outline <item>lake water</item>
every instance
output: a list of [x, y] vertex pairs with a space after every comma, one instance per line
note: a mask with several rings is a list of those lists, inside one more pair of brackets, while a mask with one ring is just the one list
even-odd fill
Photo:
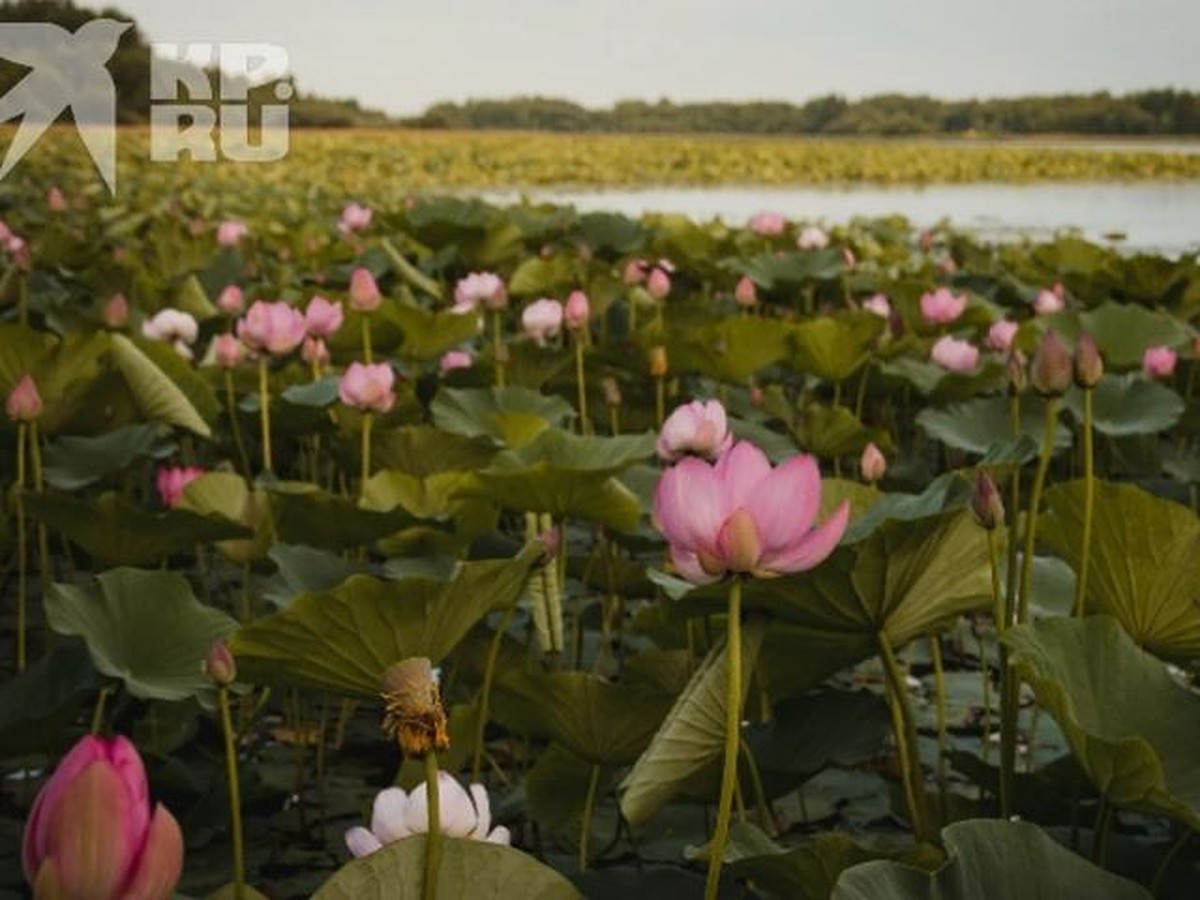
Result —
[[819, 187], [739, 186], [704, 188], [654, 188], [623, 190], [499, 192], [486, 195], [493, 202], [513, 202], [524, 196], [536, 202], [570, 203], [582, 211], [611, 211], [634, 215], [651, 212], [681, 213], [702, 221], [718, 217], [731, 224], [742, 224], [756, 212], [773, 209], [795, 220], [840, 224], [858, 216], [875, 217], [899, 213], [920, 227], [945, 221], [989, 239], [1006, 240], [1021, 237], [1048, 238], [1065, 229], [1075, 229], [1086, 238], [1131, 251], [1149, 251], [1173, 255], [1200, 251], [1200, 182], [1104, 183], [971, 184], [925, 186], [877, 186]]

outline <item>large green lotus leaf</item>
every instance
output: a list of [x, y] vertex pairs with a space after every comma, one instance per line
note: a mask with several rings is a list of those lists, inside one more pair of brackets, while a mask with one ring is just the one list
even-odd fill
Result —
[[517, 671], [505, 673], [498, 679], [493, 690], [493, 705], [497, 720], [515, 732], [547, 738], [561, 745], [578, 757], [596, 765], [624, 765], [633, 763], [645, 748], [675, 700], [671, 694], [643, 685], [615, 684], [590, 673], [570, 671], [537, 673]]
[[[837, 832], [827, 832], [811, 838], [796, 846], [781, 846], [752, 824], [739, 822], [732, 825], [724, 856], [725, 864], [732, 875], [750, 880], [770, 896], [792, 900], [828, 900], [842, 872], [854, 866], [874, 860], [895, 858], [898, 854], [873, 851], [859, 844], [847, 835]], [[902, 855], [903, 860], [914, 865], [925, 863], [930, 866], [941, 863], [941, 855], [935, 848], [923, 846]], [[875, 900], [891, 900], [891, 895], [882, 894]]]
[[144, 699], [181, 700], [211, 691], [213, 685], [202, 669], [206, 654], [213, 642], [228, 637], [238, 626], [227, 614], [198, 602], [185, 578], [172, 572], [117, 568], [100, 574], [93, 583], [81, 584], [53, 584], [46, 600], [47, 621], [56, 632], [83, 637], [97, 671], [122, 681], [131, 694]]
[[[538, 754], [535, 762], [525, 773], [523, 783], [529, 814], [536, 820], [543, 842], [551, 835], [559, 838], [567, 846], [578, 846], [583, 809], [594, 766], [556, 744], [551, 744]], [[597, 785], [597, 791], [606, 792], [611, 787], [612, 773], [602, 770]], [[603, 839], [596, 835], [594, 824], [590, 835], [594, 849], [601, 850]]]
[[156, 564], [175, 553], [194, 551], [197, 544], [248, 537], [250, 530], [219, 515], [202, 515], [182, 508], [162, 511], [153, 511], [134, 505], [117, 494], [111, 492], [89, 499], [57, 494], [28, 494], [25, 501], [30, 513], [104, 563], [114, 565]]
[[580, 266], [578, 257], [573, 254], [560, 253], [549, 257], [532, 256], [524, 260], [513, 273], [508, 282], [508, 292], [515, 297], [564, 296], [566, 292], [579, 283]]
[[263, 597], [277, 607], [286, 607], [298, 595], [332, 590], [345, 581], [352, 575], [365, 573], [367, 569], [365, 563], [355, 562], [331, 552], [302, 545], [291, 545], [279, 543], [271, 548], [268, 555], [278, 568], [277, 578], [263, 591]]
[[1117, 369], [1140, 368], [1144, 351], [1149, 346], [1162, 345], [1177, 347], [1190, 341], [1194, 332], [1187, 324], [1169, 313], [1134, 304], [1123, 304], [1109, 301], [1095, 309], [1079, 313], [1067, 312], [1039, 318], [1039, 323], [1060, 331], [1068, 341], [1075, 341], [1080, 333], [1086, 332], [1091, 334], [1107, 364]]
[[[1088, 611], [1113, 615], [1138, 644], [1163, 657], [1184, 661], [1200, 657], [1200, 519], [1186, 506], [1151, 495], [1136, 486], [1097, 481], [1088, 577]], [[1081, 562], [1081, 539], [1086, 487], [1082, 480], [1054, 486], [1046, 492], [1046, 511], [1039, 519], [1039, 538], [1078, 572]]]
[[[1123, 376], [1105, 375], [1093, 390], [1093, 424], [1096, 431], [1111, 436], [1154, 434], [1171, 429], [1177, 424], [1185, 409], [1183, 398], [1167, 386], [1132, 373]], [[1084, 421], [1083, 394], [1078, 388], [1072, 388], [1065, 397], [1065, 404], [1078, 423]]]
[[993, 392], [1003, 385], [1006, 377], [1004, 364], [999, 359], [990, 356], [984, 357], [973, 373], [950, 372], [929, 361], [908, 356], [902, 356], [881, 364], [880, 371], [885, 375], [900, 378], [910, 383], [919, 393], [935, 402], [962, 400]]
[[[41, 332], [19, 325], [0, 326], [0, 390], [6, 398], [18, 381], [26, 374], [32, 375], [45, 406], [38, 425], [45, 434], [54, 434], [80, 416], [95, 412], [94, 408], [101, 400], [105, 367], [104, 362], [109, 350], [108, 336], [104, 334], [74, 335], [58, 340]], [[5, 428], [12, 428], [11, 424], [5, 418]], [[119, 389], [119, 380], [114, 377], [115, 384]]]
[[475, 484], [477, 480], [473, 473], [464, 471], [435, 473], [424, 477], [418, 477], [396, 470], [385, 469], [375, 472], [363, 487], [363, 504], [366, 509], [386, 512], [400, 507], [415, 517], [422, 519], [441, 519], [453, 516], [464, 502], [457, 496], [465, 489]]
[[230, 472], [208, 472], [186, 485], [182, 501], [177, 508], [191, 510], [204, 516], [220, 516], [251, 531], [253, 537], [217, 542], [218, 549], [232, 561], [243, 564], [265, 558], [275, 540], [274, 524], [272, 520], [270, 501], [266, 492], [257, 487], [252, 491], [241, 476]]
[[843, 271], [844, 263], [840, 249], [831, 248], [823, 250], [813, 250], [789, 254], [764, 253], [746, 260], [733, 259], [726, 261], [728, 267], [741, 274], [750, 275], [757, 284], [769, 290], [779, 287], [799, 287], [810, 281], [828, 281], [837, 279]]
[[403, 339], [398, 353], [407, 360], [426, 361], [439, 357], [442, 353], [476, 337], [479, 330], [477, 317], [472, 314], [463, 315], [445, 311], [428, 311], [414, 305], [400, 302], [388, 305], [387, 316], [398, 324], [403, 334]]
[[485, 472], [501, 473], [511, 471], [518, 471], [530, 466], [543, 465], [554, 471], [593, 477], [606, 477], [619, 474], [634, 464], [646, 461], [654, 453], [656, 437], [650, 432], [610, 437], [576, 435], [560, 429], [545, 430], [527, 444], [495, 456]]
[[796, 441], [806, 450], [823, 459], [831, 459], [860, 453], [872, 437], [862, 423], [849, 408], [839, 405], [824, 406], [818, 403], [810, 403], [805, 406], [798, 417], [793, 429]]
[[194, 273], [190, 273], [179, 285], [176, 291], [172, 307], [191, 315], [199, 322], [218, 316], [219, 311], [209, 298], [199, 279]]
[[[438, 900], [499, 900], [518, 897], [524, 900], [581, 900], [582, 896], [563, 876], [524, 853], [509, 846], [474, 840], [443, 838], [437, 892]], [[426, 836], [418, 835], [388, 844], [380, 850], [346, 864], [313, 895], [313, 900], [419, 900], [423, 895]]]
[[932, 873], [896, 862], [882, 860], [862, 863], [843, 872], [832, 894], [832, 900], [1012, 900], [1064, 900], [1068, 898], [1092, 898], [1108, 900], [1150, 900], [1150, 893], [1139, 885], [1101, 869], [1054, 841], [1033, 823], [995, 820], [968, 820], [948, 826], [941, 833], [949, 859], [944, 866]]
[[[621, 812], [633, 826], [649, 820], [691, 778], [706, 769], [723, 752], [729, 676], [726, 644], [722, 643], [712, 649], [675, 702], [652, 739], [622, 783]], [[751, 682], [755, 663], [765, 629], [762, 620], [750, 619], [742, 630], [742, 648], [743, 700]]]
[[140, 347], [124, 335], [114, 333], [111, 337], [111, 351], [113, 362], [124, 378], [139, 410], [148, 419], [182, 427], [206, 438], [211, 436], [211, 429], [204, 416], [214, 417], [219, 406], [211, 387], [182, 361], [172, 349], [163, 345], [152, 349], [150, 344]]
[[667, 337], [668, 355], [672, 371], [679, 373], [700, 373], [728, 383], [743, 383], [761, 369], [783, 359], [788, 352], [789, 325], [781, 320], [754, 316], [729, 317], [705, 326], [669, 331]]
[[469, 438], [485, 436], [510, 445], [526, 443], [546, 428], [565, 425], [576, 415], [570, 404], [561, 397], [541, 394], [523, 387], [472, 389], [455, 389], [442, 387], [430, 405], [430, 413], [436, 426], [446, 431]]
[[1082, 619], [1046, 619], [1011, 629], [1002, 638], [1013, 652], [1010, 658], [1018, 673], [1033, 689], [1039, 703], [1057, 720], [1078, 762], [1095, 786], [1114, 803], [1169, 816], [1193, 829], [1200, 828], [1200, 771], [1195, 750], [1200, 737], [1200, 698], [1176, 682], [1163, 662], [1136, 646], [1114, 617], [1099, 614]]
[[[942, 408], [927, 407], [916, 416], [916, 423], [930, 436], [953, 448], [977, 455], [984, 455], [994, 448], [1011, 440], [1013, 433], [1008, 398], [1002, 395], [977, 398]], [[1029, 447], [1035, 455], [1041, 442], [1045, 426], [1045, 401], [1029, 394], [1021, 399], [1021, 433], [1036, 442]], [[1060, 422], [1055, 428], [1055, 449], [1063, 449], [1071, 445], [1071, 431]]]
[[331, 494], [306, 482], [276, 482], [268, 485], [278, 539], [287, 544], [303, 544], [328, 549], [338, 550], [369, 544], [417, 523], [411, 514], [399, 508], [384, 512], [359, 507], [354, 501]]
[[332, 590], [299, 596], [284, 610], [241, 629], [230, 643], [248, 680], [262, 683], [299, 685], [373, 697], [379, 693], [381, 674], [393, 663], [414, 656], [427, 656], [437, 665], [491, 609], [511, 606], [520, 597], [530, 567], [541, 550], [532, 546], [513, 559], [460, 563], [450, 581], [413, 577], [389, 583], [366, 575], [354, 576]]
[[168, 431], [161, 425], [141, 423], [124, 426], [94, 437], [72, 436], [64, 435], [48, 443], [43, 450], [44, 476], [48, 485], [72, 492], [130, 467], [140, 458], [162, 459], [174, 453], [177, 445], [170, 439]]
[[429, 426], [410, 426], [386, 430], [373, 436], [373, 455], [380, 468], [396, 469], [418, 478], [445, 471], [469, 471], [487, 466], [497, 449], [487, 437], [468, 438]]
[[886, 323], [880, 317], [867, 313], [854, 313], [831, 317], [820, 317], [791, 326], [791, 346], [790, 365], [801, 372], [832, 382], [844, 381], [869, 359], [875, 341], [883, 331]]

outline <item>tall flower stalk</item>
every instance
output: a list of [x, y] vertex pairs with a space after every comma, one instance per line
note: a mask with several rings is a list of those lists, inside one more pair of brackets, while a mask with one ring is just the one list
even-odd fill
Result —
[[719, 794], [717, 818], [709, 848], [709, 857], [705, 896], [709, 900], [717, 899], [724, 851], [727, 842], [737, 775], [737, 763], [740, 733], [742, 688], [742, 639], [741, 635], [742, 581], [736, 575], [730, 583], [727, 605], [726, 644], [727, 678], [726, 709], [722, 775]]
[[233, 848], [233, 895], [236, 900], [241, 900], [245, 895], [246, 878], [243, 825], [241, 811], [240, 782], [238, 769], [237, 732], [233, 724], [229, 686], [236, 680], [236, 667], [234, 659], [227, 646], [222, 642], [217, 642], [210, 648], [205, 663], [206, 672], [217, 688], [217, 697], [223, 737], [230, 815], [231, 841]]
[[1084, 516], [1081, 539], [1080, 560], [1077, 576], [1073, 612], [1074, 616], [1081, 617], [1085, 614], [1086, 597], [1088, 584], [1095, 498], [1094, 429], [1094, 416], [1093, 409], [1095, 388], [1103, 374], [1103, 362], [1093, 338], [1085, 333], [1078, 341], [1075, 360], [1075, 380], [1083, 395], [1084, 420], [1082, 425], [1084, 500]]

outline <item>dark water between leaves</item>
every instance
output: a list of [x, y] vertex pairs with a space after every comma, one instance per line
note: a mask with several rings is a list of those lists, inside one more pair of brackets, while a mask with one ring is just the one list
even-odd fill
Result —
[[1200, 182], [977, 184], [924, 186], [883, 186], [809, 187], [741, 186], [702, 188], [644, 188], [623, 190], [500, 192], [484, 195], [493, 202], [514, 202], [525, 196], [532, 200], [573, 205], [582, 211], [610, 211], [633, 215], [651, 212], [680, 213], [703, 221], [717, 217], [741, 226], [753, 213], [772, 209], [796, 220], [838, 224], [856, 217], [877, 217], [900, 213], [922, 228], [943, 220], [989, 239], [1006, 240], [1028, 236], [1043, 240], [1071, 229], [1093, 241], [1111, 243], [1118, 248], [1175, 255], [1200, 250]]

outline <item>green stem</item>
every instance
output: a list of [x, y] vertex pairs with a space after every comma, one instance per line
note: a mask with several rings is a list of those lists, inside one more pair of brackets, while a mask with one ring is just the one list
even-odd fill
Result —
[[503, 353], [502, 334], [502, 319], [500, 310], [492, 310], [493, 338], [493, 362], [495, 370], [495, 387], [504, 388], [506, 381], [505, 365], [501, 358]]
[[245, 863], [236, 741], [236, 733], [233, 727], [228, 689], [221, 685], [218, 689], [218, 701], [224, 738], [224, 746], [230, 809], [231, 835], [233, 850], [234, 880], [234, 900], [241, 900], [245, 893]]
[[658, 377], [656, 380], [656, 426], [661, 430], [665, 417], [665, 377]]
[[[1010, 693], [1011, 676], [1008, 667], [1008, 649], [1002, 642], [999, 647], [1001, 719], [1000, 727], [1001, 761], [999, 776], [999, 798], [1002, 817], [1011, 816], [1013, 783], [1015, 767], [1015, 728], [1005, 724], [1011, 722], [1015, 726], [1015, 710], [1010, 717], [1009, 705], [1015, 700]], [[1008, 628], [1008, 616], [1001, 590], [999, 569], [1000, 563], [997, 530], [992, 528], [988, 533], [988, 542], [994, 622], [997, 634], [1002, 634]], [[990, 739], [990, 709], [985, 707], [985, 741]], [[990, 677], [984, 661], [985, 694]], [[981, 662], [983, 655], [983, 642], [981, 637]], [[985, 742], [985, 761], [987, 755]]]
[[945, 672], [940, 636], [933, 633], [930, 637], [930, 646], [934, 672], [936, 704], [936, 724], [938, 747], [938, 754], [936, 774], [939, 792], [939, 802], [942, 822], [946, 821], [947, 804], [946, 787], [947, 782], [946, 759], [948, 748]]
[[1084, 413], [1082, 440], [1083, 444], [1084, 480], [1085, 495], [1084, 502], [1084, 516], [1081, 543], [1080, 563], [1077, 575], [1074, 611], [1075, 617], [1081, 617], [1085, 614], [1086, 594], [1088, 578], [1095, 498], [1094, 456], [1093, 435], [1093, 405], [1094, 389], [1088, 388], [1083, 391]]
[[427, 794], [428, 827], [422, 895], [423, 900], [436, 900], [441, 846], [440, 813], [440, 791], [438, 767], [436, 753], [430, 749], [424, 756], [424, 770]]
[[1097, 866], [1106, 867], [1109, 841], [1113, 820], [1115, 816], [1115, 808], [1106, 795], [1102, 795], [1099, 802], [1096, 821], [1093, 830], [1093, 840], [1092, 851], [1093, 861]]
[[637, 325], [637, 305], [635, 295], [631, 292], [628, 299], [629, 313], [628, 327], [630, 335], [636, 333]]
[[587, 409], [587, 403], [586, 380], [584, 364], [584, 343], [581, 335], [577, 335], [575, 342], [575, 363], [581, 434], [586, 435], [590, 434], [592, 430]]
[[24, 671], [27, 661], [27, 537], [24, 494], [26, 486], [26, 464], [25, 460], [26, 426], [23, 422], [18, 424], [17, 437], [17, 469], [15, 498], [16, 506], [18, 534], [18, 557], [17, 658], [18, 672]]
[[579, 871], [583, 872], [587, 870], [590, 830], [599, 779], [601, 774], [601, 767], [597, 765], [592, 765], [582, 816], [580, 839], [578, 854]]
[[1058, 398], [1050, 398], [1047, 402], [1044, 434], [1028, 508], [1021, 567], [1020, 591], [1017, 612], [1017, 624], [1027, 621], [1032, 580], [1032, 568], [1036, 538], [1038, 510], [1053, 449], [1057, 424]]
[[726, 651], [728, 672], [723, 770], [720, 790], [716, 825], [709, 846], [709, 861], [706, 885], [705, 900], [717, 900], [724, 851], [728, 837], [737, 769], [741, 714], [741, 611], [742, 589], [740, 578], [735, 576], [729, 589], [726, 640]]
[[1183, 826], [1180, 834], [1173, 842], [1156, 869], [1150, 887], [1151, 894], [1156, 898], [1160, 895], [1162, 884], [1171, 866], [1177, 857], [1181, 853], [1193, 833], [1190, 827]]
[[504, 613], [501, 623], [490, 644], [485, 665], [484, 678], [480, 693], [479, 713], [476, 729], [472, 763], [472, 783], [480, 782], [485, 731], [489, 713], [490, 695], [501, 645], [515, 611], [515, 606], [510, 606]]
[[763, 831], [774, 837], [776, 827], [773, 818], [773, 813], [766, 795], [759, 768], [755, 757], [749, 745], [745, 740], [741, 738], [740, 745], [741, 752], [745, 759], [758, 812], [759, 824]]
[[[45, 608], [53, 577], [50, 561], [47, 527], [44, 521], [39, 520], [36, 529], [43, 608], [43, 623], [47, 621], [45, 614]], [[39, 424], [36, 420], [29, 423], [29, 448], [34, 490], [40, 495], [44, 493], [44, 483]], [[52, 639], [52, 632], [44, 625], [43, 630], [47, 650]]]
[[360, 500], [365, 497], [366, 489], [371, 473], [371, 434], [373, 422], [373, 414], [368, 412], [363, 415], [361, 430], [361, 459]]
[[371, 329], [371, 318], [369, 314], [364, 313], [361, 318], [362, 326], [362, 338], [364, 358], [365, 363], [369, 365], [373, 363], [373, 351]]
[[232, 371], [227, 369], [224, 374], [225, 394], [230, 425], [243, 475], [249, 481], [252, 476], [249, 459], [244, 440], [238, 416]]
[[271, 474], [273, 470], [270, 424], [270, 400], [267, 355], [262, 355], [259, 361], [259, 383], [260, 417], [262, 448], [262, 470], [264, 474]]
[[18, 301], [18, 322], [23, 327], [28, 326], [28, 283], [27, 276], [23, 270], [18, 269], [17, 279]]
[[854, 410], [855, 418], [861, 422], [862, 418], [867, 386], [870, 372], [870, 363], [863, 367], [863, 372], [858, 384]]
[[906, 698], [905, 681], [887, 636], [883, 631], [877, 637], [881, 659], [884, 665], [889, 709], [901, 767], [903, 785], [915, 836], [919, 842], [927, 838], [924, 810], [924, 792], [917, 746], [915, 728]]
[[94, 735], [99, 734], [103, 726], [106, 703], [107, 698], [110, 691], [109, 687], [101, 687], [98, 693], [97, 700], [93, 710], [90, 728], [90, 733]]

